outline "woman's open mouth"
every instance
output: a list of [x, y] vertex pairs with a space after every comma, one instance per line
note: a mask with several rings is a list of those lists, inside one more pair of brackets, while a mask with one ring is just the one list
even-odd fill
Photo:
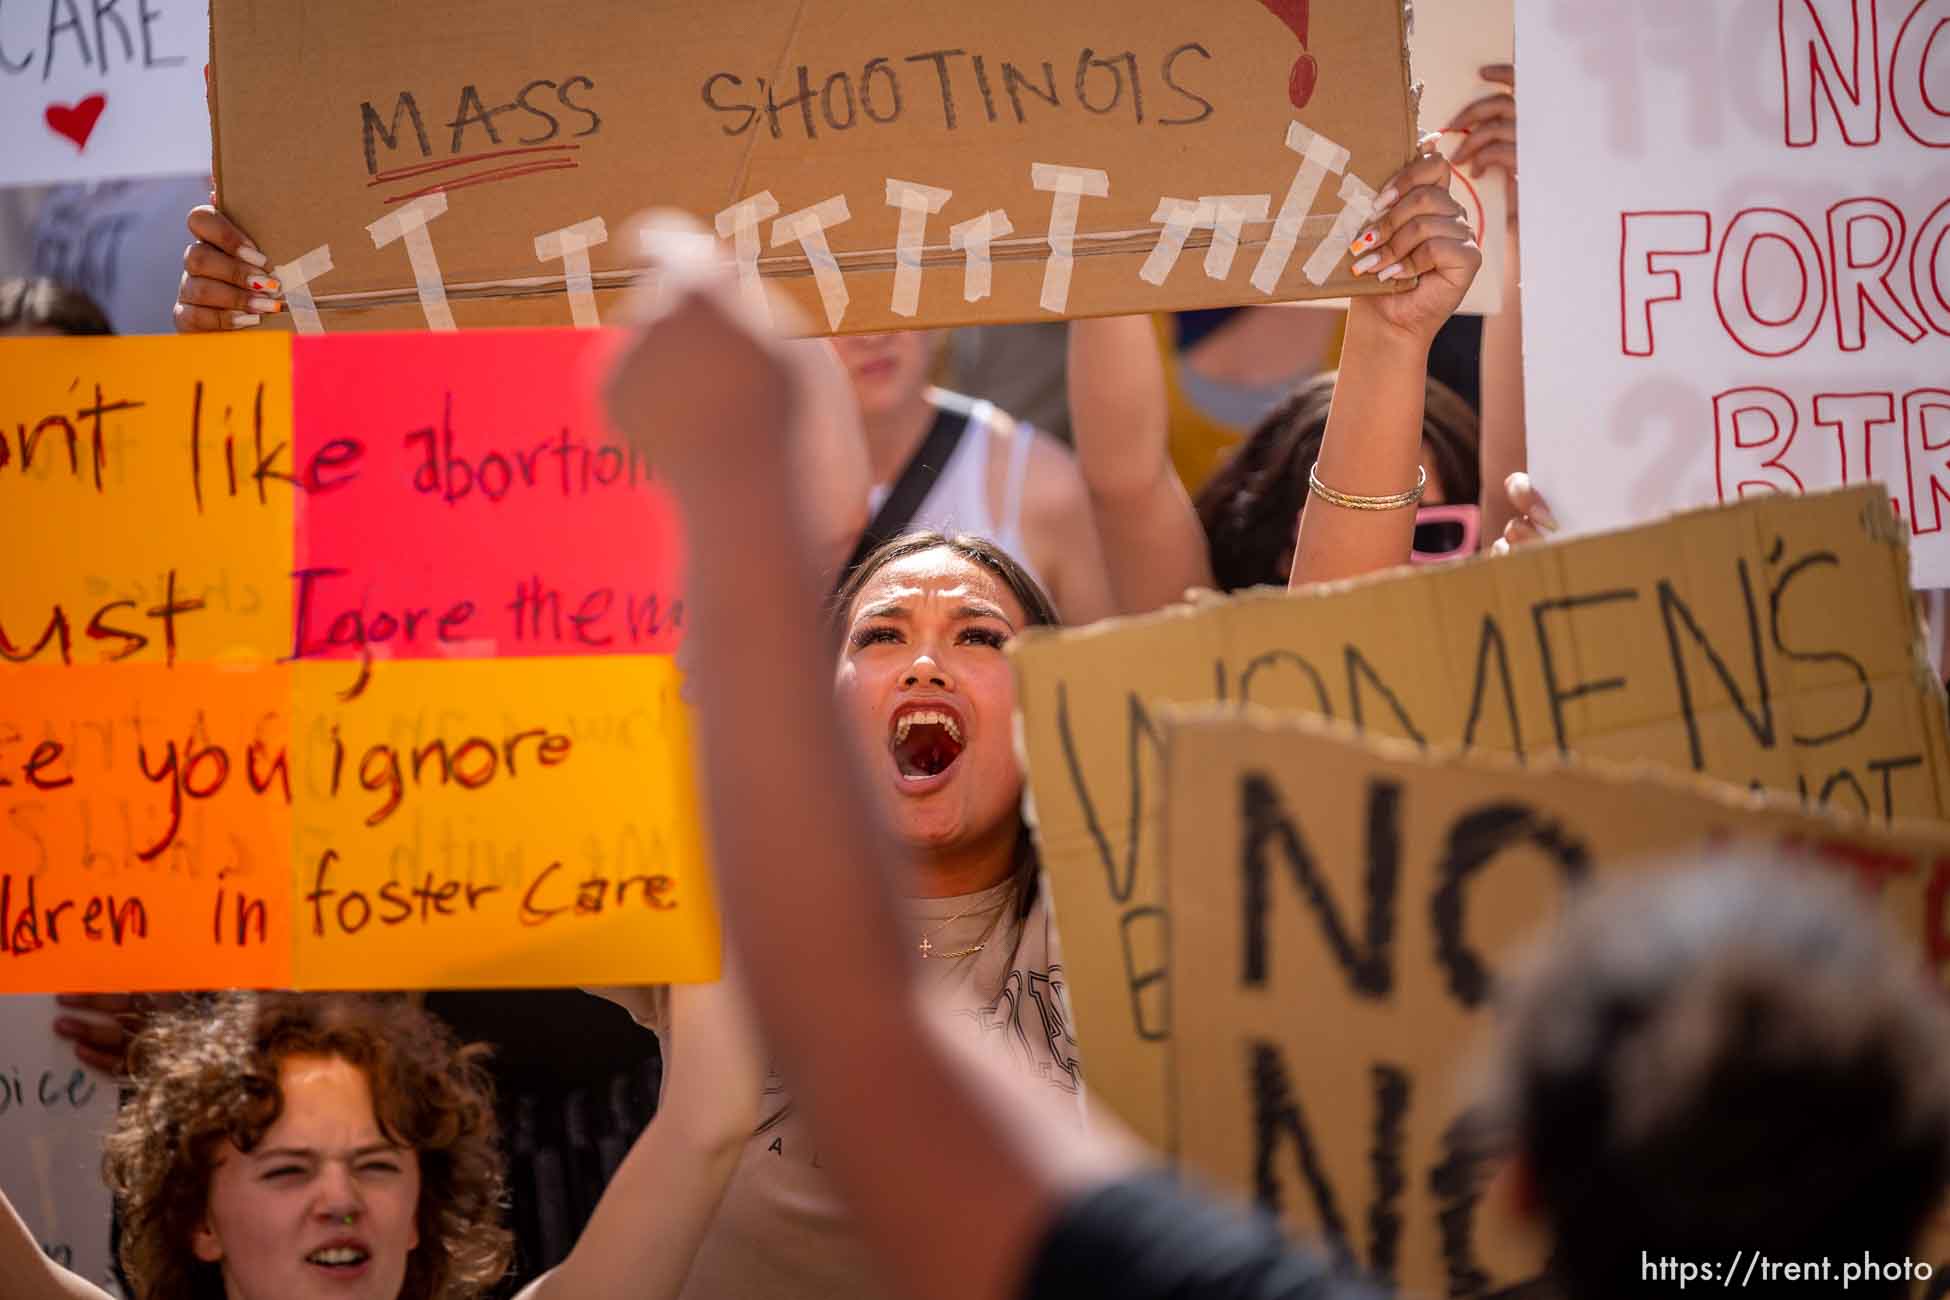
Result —
[[924, 706], [918, 706], [897, 714], [892, 723], [889, 744], [897, 769], [904, 780], [918, 782], [941, 776], [957, 761], [964, 749], [963, 731], [959, 719], [946, 710]]
[[340, 1242], [321, 1247], [308, 1254], [305, 1258], [306, 1263], [329, 1274], [344, 1276], [358, 1274], [364, 1270], [370, 1259], [370, 1253], [362, 1243]]

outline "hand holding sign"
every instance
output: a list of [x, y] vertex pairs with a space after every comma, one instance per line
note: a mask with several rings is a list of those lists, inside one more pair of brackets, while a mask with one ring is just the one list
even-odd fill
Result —
[[63, 1014], [53, 1021], [53, 1034], [72, 1043], [77, 1059], [87, 1066], [116, 1078], [126, 1078], [130, 1072], [129, 1051], [155, 1011], [179, 1008], [185, 1000], [181, 994], [149, 995], [113, 993], [60, 995], [56, 1004], [66, 1012], [80, 1011], [94, 1014], [80, 1016]]
[[1396, 175], [1375, 201], [1373, 223], [1352, 241], [1353, 273], [1387, 281], [1406, 275], [1420, 277], [1415, 287], [1405, 292], [1355, 300], [1350, 309], [1350, 317], [1371, 316], [1426, 346], [1462, 301], [1483, 259], [1462, 207], [1450, 194], [1451, 165], [1425, 140], [1426, 154]]
[[[1479, 179], [1498, 169], [1505, 171], [1509, 183], [1513, 188], [1516, 178], [1516, 129], [1515, 68], [1508, 63], [1483, 67], [1480, 74], [1485, 81], [1508, 87], [1506, 91], [1491, 93], [1468, 104], [1450, 120], [1444, 131], [1461, 133], [1465, 138], [1452, 156], [1451, 163], [1459, 169], [1467, 165], [1471, 177]], [[1515, 219], [1515, 206], [1513, 201], [1510, 214], [1512, 224]]]
[[1519, 471], [1509, 475], [1505, 482], [1505, 491], [1513, 516], [1506, 524], [1500, 537], [1491, 546], [1493, 554], [1506, 555], [1515, 547], [1545, 540], [1558, 529], [1558, 523], [1527, 473]]
[[276, 297], [282, 285], [266, 271], [268, 260], [243, 231], [212, 205], [204, 205], [189, 212], [186, 226], [196, 240], [185, 251], [174, 320], [177, 332], [190, 333], [242, 328], [257, 324], [262, 314], [280, 312], [284, 304]]

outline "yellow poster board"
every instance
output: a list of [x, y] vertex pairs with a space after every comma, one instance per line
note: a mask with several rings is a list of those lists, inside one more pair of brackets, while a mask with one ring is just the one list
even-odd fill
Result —
[[603, 429], [577, 382], [596, 339], [584, 334], [296, 340], [285, 337], [23, 341], [0, 344], [0, 382], [13, 408], [0, 431], [0, 546], [17, 559], [0, 578], [0, 992], [111, 991], [215, 987], [410, 988], [668, 982], [716, 978], [720, 933], [692, 779], [690, 731], [671, 654], [682, 632], [681, 547], [671, 507], [645, 467]]

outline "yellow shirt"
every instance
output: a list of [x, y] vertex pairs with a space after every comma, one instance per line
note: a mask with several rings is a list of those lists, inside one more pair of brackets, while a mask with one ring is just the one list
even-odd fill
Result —
[[[1169, 445], [1171, 460], [1188, 493], [1195, 494], [1251, 431], [1224, 424], [1202, 410], [1187, 396], [1181, 377], [1182, 364], [1172, 317], [1160, 313], [1152, 317], [1164, 366], [1169, 415]], [[1337, 332], [1324, 368], [1337, 367], [1344, 331]]]

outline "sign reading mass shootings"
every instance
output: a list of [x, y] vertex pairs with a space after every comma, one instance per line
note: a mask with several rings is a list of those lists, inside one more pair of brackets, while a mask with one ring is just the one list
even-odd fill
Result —
[[1165, 1049], [1176, 1021], [1161, 849], [1158, 705], [1234, 701], [1303, 710], [1425, 745], [1531, 756], [1561, 754], [1651, 761], [1866, 817], [1943, 818], [1950, 810], [1950, 747], [1942, 689], [1923, 665], [1903, 535], [1881, 490], [1867, 487], [1686, 514], [1660, 525], [1300, 594], [1262, 592], [1074, 631], [1025, 635], [1014, 652], [1037, 832], [1072, 960], [1122, 977], [1072, 986], [1072, 1005], [1093, 1063], [1093, 1090], [1152, 1142], [1174, 1150], [1165, 1092]]
[[823, 331], [839, 332], [1113, 313], [1396, 290], [1349, 274], [1347, 249], [1389, 178], [1411, 159], [1417, 133], [1400, 0], [1214, 0], [1194, 7], [1154, 0], [995, 0], [979, 6], [821, 0], [783, 9], [772, 0], [590, 0], [539, 42], [528, 0], [419, 0], [408, 23], [392, 0], [213, 0], [213, 95], [219, 200], [276, 263], [300, 330], [596, 323], [641, 262], [621, 223], [648, 206], [684, 208], [730, 241], [748, 282], [770, 279]]
[[0, 982], [5, 991], [173, 989], [187, 987], [399, 988], [714, 979], [719, 931], [692, 786], [688, 724], [671, 655], [682, 636], [681, 539], [654, 468], [607, 433], [579, 382], [602, 337], [570, 331], [308, 340], [287, 337], [17, 341], [0, 350], [11, 410], [0, 435], [0, 538], [17, 557], [0, 586]]

